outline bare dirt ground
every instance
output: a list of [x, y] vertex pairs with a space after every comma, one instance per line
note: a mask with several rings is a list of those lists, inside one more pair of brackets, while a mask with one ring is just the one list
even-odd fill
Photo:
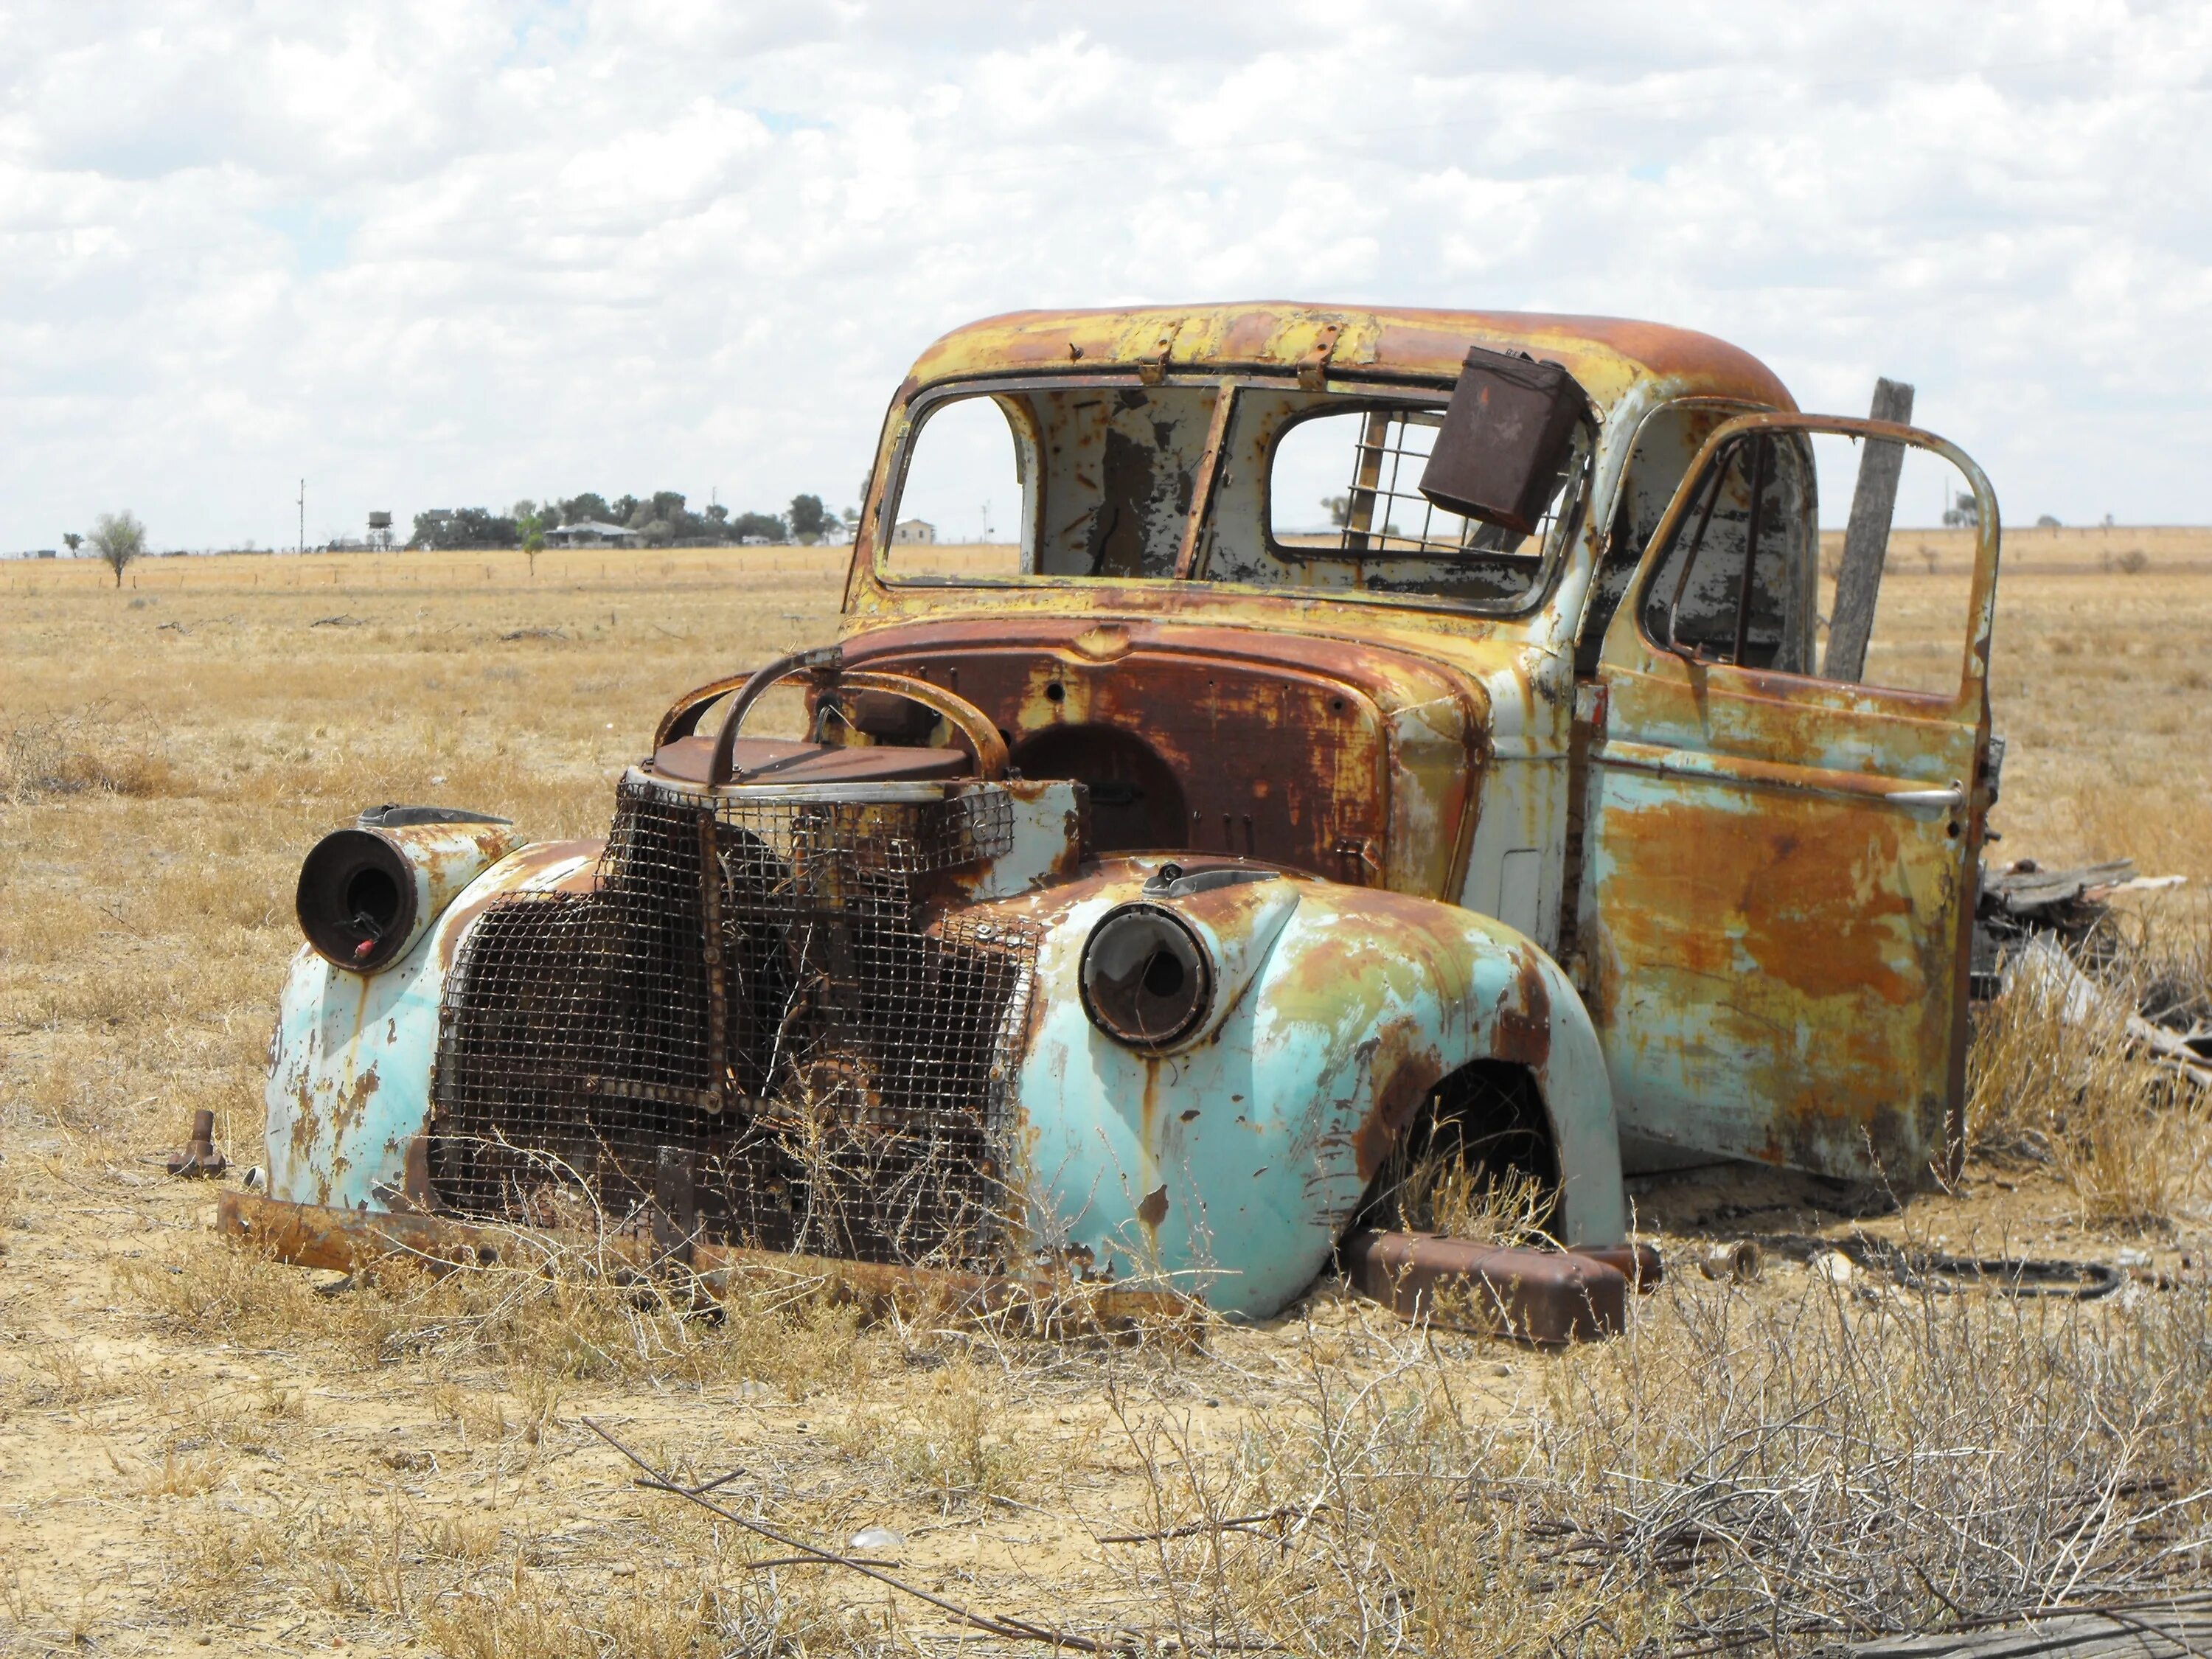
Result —
[[[613, 781], [676, 692], [831, 631], [842, 563], [826, 552], [702, 552], [388, 558], [149, 560], [117, 591], [83, 564], [0, 566], [0, 1648], [132, 1653], [322, 1649], [489, 1656], [934, 1651], [954, 1640], [952, 1615], [844, 1569], [769, 1563], [798, 1553], [648, 1492], [585, 1419], [693, 1480], [744, 1471], [714, 1496], [734, 1513], [834, 1548], [872, 1526], [899, 1534], [854, 1549], [943, 1600], [1147, 1652], [1273, 1647], [1314, 1654], [1810, 1647], [1865, 1632], [2205, 1580], [2212, 1536], [2212, 1320], [2204, 1115], [2122, 1052], [2067, 1036], [2051, 1009], [2020, 1005], [1987, 1020], [1978, 1050], [1977, 1154], [1960, 1189], [1907, 1202], [1778, 1175], [1712, 1170], [1644, 1187], [1639, 1215], [1674, 1269], [1622, 1342], [1558, 1356], [1407, 1327], [1328, 1285], [1268, 1327], [1106, 1344], [860, 1313], [799, 1288], [748, 1291], [719, 1318], [580, 1275], [386, 1276], [349, 1284], [262, 1261], [211, 1237], [212, 1191], [161, 1172], [193, 1108], [211, 1107], [234, 1158], [257, 1161], [261, 1074], [301, 854], [367, 803], [432, 799], [502, 811], [537, 838], [602, 832]], [[2212, 535], [2130, 570], [2028, 556], [2003, 587], [1996, 669], [1999, 726], [2010, 736], [1999, 856], [2135, 856], [2147, 872], [2212, 880], [2212, 753], [2200, 738], [2212, 668]], [[2099, 1303], [1939, 1294], [1872, 1270], [1776, 1259], [1755, 1285], [1705, 1281], [1690, 1265], [1716, 1241], [1853, 1231], [1935, 1249], [2128, 1262], [2136, 1281]], [[2128, 924], [2142, 963], [2202, 977], [2212, 932], [2187, 889], [2140, 906]], [[1941, 561], [1893, 574], [1884, 616], [1931, 650], [1961, 605], [1962, 577]]]

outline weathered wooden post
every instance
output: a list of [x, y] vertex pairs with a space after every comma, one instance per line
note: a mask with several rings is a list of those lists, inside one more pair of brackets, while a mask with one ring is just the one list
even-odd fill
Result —
[[[1904, 446], [1870, 439], [1863, 446], [1845, 537], [1822, 673], [1829, 680], [1856, 681], [1863, 677], [1899, 484]], [[1910, 422], [1914, 393], [1912, 386], [1878, 377], [1870, 409], [1871, 419], [1899, 423]]]

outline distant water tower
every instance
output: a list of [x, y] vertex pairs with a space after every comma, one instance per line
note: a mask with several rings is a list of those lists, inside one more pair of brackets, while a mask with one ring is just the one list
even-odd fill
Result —
[[368, 515], [368, 543], [371, 547], [379, 550], [389, 550], [392, 544], [392, 514], [388, 511], [372, 511]]

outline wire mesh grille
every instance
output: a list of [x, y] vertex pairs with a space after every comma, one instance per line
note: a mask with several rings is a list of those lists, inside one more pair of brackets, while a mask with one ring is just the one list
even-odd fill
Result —
[[513, 895], [489, 906], [468, 934], [447, 985], [434, 1095], [433, 1176], [441, 1199], [464, 1212], [549, 1225], [600, 1222], [621, 1229], [681, 1209], [682, 1231], [731, 1242], [886, 1261], [981, 1263], [1001, 1213], [1000, 1150], [1007, 1067], [1030, 994], [1038, 934], [1027, 924], [960, 917], [927, 925], [914, 878], [998, 854], [1012, 842], [1011, 802], [995, 789], [918, 803], [781, 801], [696, 793], [634, 779], [623, 784], [594, 893]]

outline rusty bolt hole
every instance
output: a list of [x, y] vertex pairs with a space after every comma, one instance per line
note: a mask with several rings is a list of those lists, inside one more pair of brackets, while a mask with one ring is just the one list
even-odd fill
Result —
[[1064, 702], [1066, 695], [1065, 685], [1059, 682], [1048, 683], [1045, 689], [1045, 695], [1048, 701], [1055, 704]]

